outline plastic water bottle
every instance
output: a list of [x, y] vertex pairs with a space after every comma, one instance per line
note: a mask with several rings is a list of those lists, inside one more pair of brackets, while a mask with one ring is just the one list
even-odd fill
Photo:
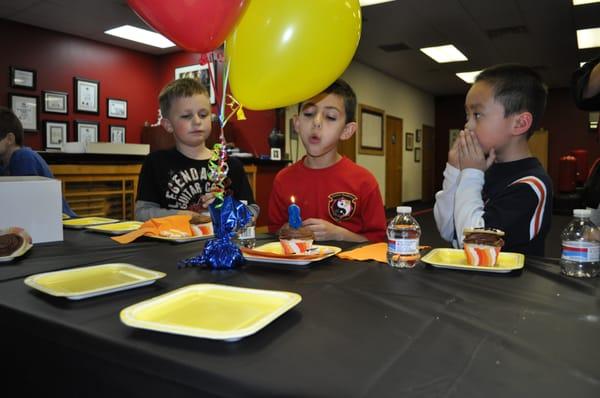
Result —
[[420, 258], [419, 244], [421, 233], [421, 229], [419, 224], [411, 215], [412, 208], [408, 206], [400, 206], [396, 207], [397, 215], [388, 225], [387, 232], [388, 240], [387, 261], [390, 266], [398, 268], [412, 268]]
[[[237, 245], [241, 247], [254, 248], [256, 243], [255, 234], [255, 223], [251, 220], [245, 227], [241, 228], [237, 231], [236, 237], [236, 241]], [[241, 200], [242, 203], [247, 206], [247, 200]]]
[[600, 272], [600, 242], [596, 239], [600, 232], [597, 226], [590, 221], [592, 209], [573, 209], [574, 219], [566, 226], [561, 235], [562, 243], [562, 251], [560, 263], [562, 273], [568, 276], [579, 277], [592, 277], [597, 276]]

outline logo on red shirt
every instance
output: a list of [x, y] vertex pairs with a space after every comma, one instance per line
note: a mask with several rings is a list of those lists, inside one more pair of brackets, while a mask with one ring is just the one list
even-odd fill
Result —
[[332, 219], [338, 222], [350, 219], [353, 215], [355, 213], [357, 197], [352, 194], [344, 192], [339, 192], [328, 195], [329, 202], [328, 203], [329, 214]]

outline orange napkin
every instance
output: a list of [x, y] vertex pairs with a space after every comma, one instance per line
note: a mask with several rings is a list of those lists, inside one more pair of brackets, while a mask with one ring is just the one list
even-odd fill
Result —
[[170, 216], [150, 219], [141, 225], [139, 229], [120, 236], [110, 238], [122, 244], [126, 244], [131, 242], [143, 235], [152, 236], [171, 236], [177, 234], [182, 234], [178, 237], [185, 236], [192, 237], [193, 233], [190, 226], [191, 215], [174, 215]]
[[384, 263], [387, 263], [387, 243], [383, 242], [364, 246], [348, 251], [344, 251], [337, 254], [338, 257], [343, 259], [364, 261], [367, 260], [373, 260]]

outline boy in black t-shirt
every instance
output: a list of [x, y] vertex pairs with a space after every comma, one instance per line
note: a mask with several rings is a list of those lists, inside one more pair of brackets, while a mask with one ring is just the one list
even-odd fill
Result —
[[543, 256], [545, 239], [550, 228], [553, 190], [551, 180], [540, 163], [529, 151], [528, 140], [538, 126], [545, 109], [547, 90], [540, 77], [536, 72], [526, 66], [506, 64], [487, 68], [479, 74], [467, 94], [465, 102], [466, 123], [448, 154], [448, 160], [444, 174], [443, 189], [437, 193], [434, 214], [437, 226], [443, 238], [452, 242], [455, 247], [462, 247], [464, 229], [471, 227], [488, 227], [500, 229], [506, 233], [504, 251]]
[[[206, 147], [206, 140], [211, 132], [211, 107], [207, 88], [195, 79], [184, 78], [173, 81], [163, 88], [159, 96], [159, 101], [162, 117], [161, 124], [169, 134], [174, 134], [175, 148], [153, 152], [147, 156], [140, 174], [135, 216], [137, 220], [144, 221], [151, 218], [179, 214], [195, 214], [206, 211], [209, 205], [215, 200], [209, 175], [208, 163], [213, 151]], [[247, 200], [254, 219], [258, 215], [259, 207], [255, 204], [252, 191], [242, 165], [237, 159], [231, 158], [227, 160], [228, 168], [228, 188], [237, 200]]]

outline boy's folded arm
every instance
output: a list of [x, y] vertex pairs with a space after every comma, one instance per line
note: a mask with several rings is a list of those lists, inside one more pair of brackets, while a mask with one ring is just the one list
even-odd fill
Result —
[[436, 199], [434, 207], [434, 217], [439, 232], [444, 240], [451, 241], [454, 239], [454, 205], [456, 190], [460, 173], [460, 170], [447, 163], [443, 176], [444, 175], [442, 190], [437, 192], [435, 196]]
[[462, 247], [463, 233], [464, 229], [470, 227], [481, 227], [485, 226], [484, 217], [484, 203], [481, 194], [484, 182], [484, 175], [483, 171], [476, 169], [469, 168], [462, 170], [456, 190], [454, 208], [454, 222], [456, 234], [456, 238], [460, 247]]
[[152, 218], [169, 216], [172, 215], [177, 214], [180, 210], [173, 209], [169, 209], [161, 208], [159, 204], [154, 202], [139, 200], [137, 200], [135, 204], [135, 220], [140, 221], [146, 221]]

